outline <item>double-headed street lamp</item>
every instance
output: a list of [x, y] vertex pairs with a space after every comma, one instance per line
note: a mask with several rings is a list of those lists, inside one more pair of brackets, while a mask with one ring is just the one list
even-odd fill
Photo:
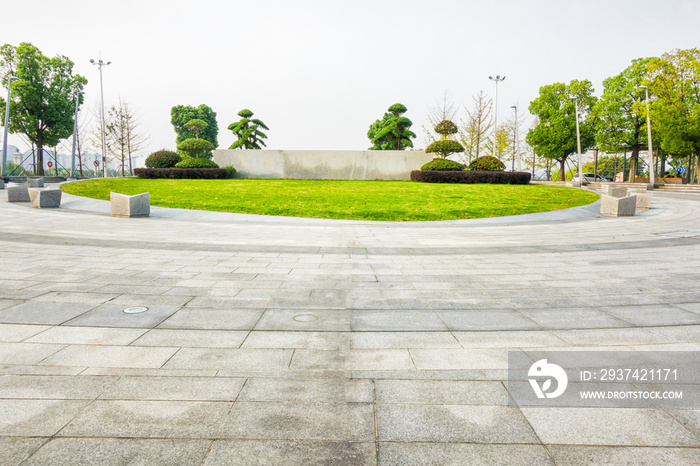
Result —
[[2, 165], [1, 172], [3, 179], [6, 175], [7, 145], [8, 132], [9, 116], [10, 107], [11, 87], [13, 81], [19, 80], [19, 78], [15, 76], [10, 76], [8, 79], [8, 84], [6, 105], [6, 109], [4, 125], [4, 139], [3, 146]]
[[504, 81], [506, 77], [498, 75], [495, 77], [489, 76], [490, 80], [495, 82], [495, 92], [494, 115], [494, 138], [492, 154], [494, 158], [496, 156], [497, 134], [497, 126], [498, 92], [498, 83]]
[[647, 113], [646, 117], [647, 121], [648, 139], [649, 161], [649, 184], [648, 188], [653, 190], [655, 182], [654, 163], [654, 159], [652, 143], [652, 134], [650, 116], [650, 111], [649, 96], [648, 87], [645, 85], [641, 85], [640, 88], [645, 90], [646, 104]]
[[79, 91], [76, 95], [75, 103], [74, 122], [74, 127], [72, 148], [71, 171], [71, 178], [75, 178], [75, 163], [76, 145], [76, 141], [78, 126], [78, 117], [79, 101], [80, 95], [85, 93], [83, 91]]
[[101, 128], [102, 150], [103, 177], [107, 178], [106, 157], [105, 129], [104, 103], [103, 88], [102, 70], [103, 66], [107, 66], [111, 64], [111, 62], [104, 62], [101, 58], [97, 61], [91, 58], [90, 63], [99, 67], [100, 75], [101, 104]]

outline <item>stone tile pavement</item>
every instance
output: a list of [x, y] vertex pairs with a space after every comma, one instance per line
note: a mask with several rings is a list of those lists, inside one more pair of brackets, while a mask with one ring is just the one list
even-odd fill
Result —
[[[0, 464], [384, 464], [700, 464], [700, 410], [512, 407], [506, 383], [507, 350], [528, 351], [537, 349], [700, 350], [700, 196], [655, 193], [653, 208], [634, 217], [603, 218], [596, 205], [563, 211], [494, 219], [416, 223], [359, 222], [265, 217], [152, 208], [151, 218], [111, 218], [108, 203], [66, 195], [58, 210], [38, 210], [5, 202], [6, 190], [0, 195]], [[126, 314], [124, 308], [146, 306], [147, 312]]]

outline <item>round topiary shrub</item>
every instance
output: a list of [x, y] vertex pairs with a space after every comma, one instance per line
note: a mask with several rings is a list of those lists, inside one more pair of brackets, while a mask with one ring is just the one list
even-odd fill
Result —
[[451, 160], [438, 158], [431, 161], [423, 165], [421, 168], [422, 171], [460, 171], [466, 168], [463, 164]]
[[441, 139], [430, 144], [426, 149], [426, 153], [437, 153], [440, 157], [444, 158], [455, 152], [463, 152], [464, 148], [459, 142], [449, 139]]
[[175, 168], [219, 168], [218, 164], [210, 160], [201, 158], [185, 157], [183, 160], [175, 165]]
[[173, 167], [183, 159], [175, 152], [163, 149], [159, 151], [154, 152], [148, 156], [145, 162], [146, 167], [151, 168], [169, 168]]
[[478, 171], [501, 171], [505, 170], [505, 164], [497, 158], [492, 156], [482, 156], [472, 161], [469, 165], [469, 170]]

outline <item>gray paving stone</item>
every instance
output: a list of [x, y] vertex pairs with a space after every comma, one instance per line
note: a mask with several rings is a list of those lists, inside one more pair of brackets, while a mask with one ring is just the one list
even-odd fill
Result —
[[683, 310], [667, 305], [659, 305], [655, 306], [635, 306], [613, 307], [607, 308], [606, 311], [624, 321], [637, 326], [679, 325], [694, 324], [700, 324], [700, 314], [695, 313]]
[[159, 368], [177, 352], [177, 348], [162, 348], [132, 347], [84, 345], [71, 345], [40, 361], [41, 365], [96, 367], [150, 368]]
[[19, 465], [44, 444], [49, 439], [43, 438], [22, 438], [0, 437], [0, 464], [13, 465]]
[[506, 348], [539, 347], [553, 347], [562, 346], [566, 344], [563, 340], [557, 337], [554, 333], [547, 331], [482, 331], [460, 332], [456, 331], [452, 333], [464, 348]]
[[212, 348], [182, 348], [163, 366], [167, 369], [210, 369], [244, 371], [261, 371], [266, 372], [283, 370], [288, 368], [294, 351], [290, 349], [252, 349], [248, 348], [240, 349]]
[[393, 349], [363, 349], [340, 351], [334, 351], [303, 349], [295, 350], [290, 368], [296, 370], [323, 370], [334, 369], [355, 371], [366, 370], [379, 371], [396, 370], [414, 370], [415, 368], [407, 350]]
[[142, 329], [133, 329], [111, 328], [87, 327], [54, 326], [26, 340], [27, 342], [36, 343], [53, 343], [70, 345], [75, 344], [100, 345], [127, 345], [131, 343], [146, 332], [148, 330]]
[[98, 400], [93, 402], [57, 434], [61, 437], [85, 437], [89, 436], [100, 437], [131, 438], [135, 437], [150, 438], [211, 438], [216, 436], [219, 427], [230, 409], [231, 403], [226, 402], [172, 401], [135, 401], [113, 400]]
[[664, 464], [679, 465], [686, 465], [697, 464], [699, 451], [695, 448], [671, 448], [665, 447], [661, 448], [645, 447], [610, 447], [588, 446], [553, 446], [547, 447], [554, 460], [559, 464], [573, 465], [580, 464], [599, 464], [620, 465], [624, 464], [645, 465], [660, 465]]
[[117, 466], [126, 464], [144, 466], [156, 464], [200, 464], [204, 459], [212, 443], [210, 440], [160, 439], [128, 439], [88, 438], [54, 438], [43, 446], [26, 464], [31, 465], [61, 464], [82, 465], [92, 465], [96, 464]]
[[548, 329], [576, 329], [599, 328], [630, 327], [631, 324], [609, 314], [601, 310], [593, 309], [584, 309], [566, 308], [558, 309], [556, 307], [549, 309], [521, 309], [520, 312], [538, 324], [543, 328]]
[[20, 342], [40, 333], [50, 328], [49, 326], [34, 325], [8, 324], [0, 324], [0, 342]]
[[0, 342], [0, 364], [25, 364], [29, 365], [36, 364], [64, 348], [64, 345], [52, 344], [25, 343], [5, 342]]
[[316, 349], [336, 349], [350, 346], [350, 332], [344, 332], [287, 331], [252, 331], [247, 336], [242, 346], [244, 348], [283, 348]]
[[507, 350], [495, 349], [410, 349], [411, 356], [418, 370], [461, 370], [484, 369], [507, 369]]
[[260, 319], [264, 311], [256, 309], [228, 310], [216, 309], [194, 308], [183, 308], [161, 323], [158, 328], [185, 329], [233, 330], [251, 330]]
[[84, 400], [44, 400], [0, 399], [0, 436], [22, 436], [26, 437], [53, 436], [81, 411], [90, 401]]
[[700, 447], [700, 439], [693, 435], [671, 416], [661, 410], [624, 408], [522, 408], [523, 413], [543, 443], [547, 444], [631, 446], [666, 446], [670, 447], [685, 446]]
[[509, 398], [508, 393], [500, 382], [474, 381], [433, 380], [377, 380], [375, 384], [376, 388], [376, 398], [378, 403], [391, 404], [422, 404], [455, 405], [507, 405]]
[[95, 399], [116, 381], [116, 377], [69, 376], [37, 375], [7, 375], [0, 378], [0, 398], [43, 399], [61, 399], [66, 400]]
[[422, 441], [445, 442], [494, 443], [539, 444], [539, 441], [522, 414], [517, 408], [501, 406], [428, 405], [382, 404], [377, 406], [378, 437], [380, 441], [418, 442]]
[[239, 401], [266, 401], [304, 403], [372, 403], [374, 399], [372, 383], [368, 380], [330, 379], [290, 379], [268, 378], [251, 378], [246, 383], [244, 388], [239, 397]]
[[351, 329], [354, 331], [410, 331], [414, 330], [433, 331], [443, 331], [448, 329], [442, 320], [435, 312], [428, 310], [392, 310], [388, 311], [376, 310], [370, 310], [360, 311], [356, 310], [352, 312], [351, 323]]
[[205, 466], [224, 465], [273, 465], [278, 464], [331, 465], [335, 464], [365, 466], [376, 465], [376, 449], [374, 443], [305, 441], [307, 442], [289, 441], [231, 440], [219, 440], [214, 442], [213, 446], [204, 464]]
[[151, 400], [155, 401], [162, 400], [219, 401], [235, 401], [245, 382], [243, 378], [207, 377], [131, 377], [127, 376], [121, 378], [99, 396], [103, 399], [130, 400]]
[[495, 310], [444, 311], [438, 311], [437, 313], [450, 330], [458, 331], [459, 330], [538, 330], [542, 327], [518, 312], [510, 310]]
[[352, 347], [356, 349], [391, 348], [461, 348], [460, 344], [452, 333], [446, 331], [444, 332], [356, 332], [352, 333]]
[[249, 331], [219, 331], [197, 330], [165, 329], [151, 329], [141, 337], [134, 341], [133, 345], [140, 346], [155, 346], [188, 347], [223, 348], [238, 348], [248, 335]]
[[63, 325], [84, 326], [135, 328], [152, 328], [158, 325], [177, 311], [179, 307], [169, 306], [148, 306], [147, 312], [137, 313], [124, 313], [125, 309], [136, 306], [128, 306], [108, 303], [104, 304], [73, 319]]
[[310, 310], [294, 309], [290, 310], [276, 309], [268, 309], [263, 315], [255, 326], [255, 330], [286, 330], [297, 331], [301, 330], [322, 331], [350, 331], [351, 312], [340, 310]]
[[379, 446], [380, 464], [390, 466], [410, 466], [437, 465], [451, 466], [478, 465], [489, 466], [494, 465], [509, 466], [554, 465], [552, 461], [544, 447], [533, 445], [490, 445], [454, 443], [450, 444], [440, 443], [404, 443], [382, 442]]
[[106, 302], [112, 300], [118, 296], [117, 294], [82, 292], [48, 292], [34, 299], [34, 301], [46, 303], [46, 302], [55, 303], [81, 303], [93, 305], [93, 307]]
[[237, 402], [221, 430], [220, 438], [249, 439], [309, 440], [338, 440], [351, 442], [374, 441], [374, 414], [372, 405], [357, 403], [335, 404], [326, 403], [316, 404], [307, 403]]
[[0, 322], [7, 323], [32, 324], [57, 325], [76, 317], [96, 307], [100, 303], [88, 304], [49, 302], [27, 302], [0, 310]]

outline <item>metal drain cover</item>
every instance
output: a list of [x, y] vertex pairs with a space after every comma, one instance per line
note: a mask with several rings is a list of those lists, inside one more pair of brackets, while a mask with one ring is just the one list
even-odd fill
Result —
[[130, 307], [123, 310], [123, 312], [127, 314], [137, 314], [142, 313], [148, 311], [148, 307]]

